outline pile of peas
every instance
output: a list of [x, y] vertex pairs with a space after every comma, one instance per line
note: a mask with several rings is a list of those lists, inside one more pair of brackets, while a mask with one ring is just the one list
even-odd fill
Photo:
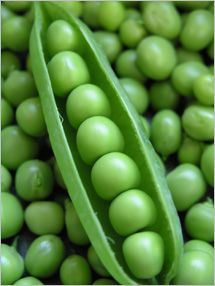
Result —
[[[212, 285], [214, 280], [213, 276], [214, 250], [212, 244], [214, 240], [213, 171], [214, 146], [213, 141], [214, 118], [213, 109], [214, 99], [213, 40], [213, 2], [179, 2], [98, 2], [61, 3], [72, 13], [79, 17], [93, 30], [96, 40], [103, 50], [140, 117], [144, 130], [165, 166], [167, 181], [175, 205], [180, 217], [185, 237], [184, 253], [178, 271], [171, 284], [183, 285]], [[2, 245], [1, 264], [2, 284], [29, 285], [40, 285], [59, 280], [61, 284], [94, 284], [116, 284], [100, 261], [82, 226], [72, 203], [66, 193], [66, 188], [50, 147], [41, 104], [31, 71], [31, 65], [28, 53], [29, 38], [33, 20], [33, 7], [31, 2], [3, 2], [1, 11], [2, 23], [2, 91], [1, 108], [2, 136], [1, 196], [2, 212], [1, 231], [3, 241]], [[141, 173], [134, 160], [125, 154], [125, 145], [122, 133], [111, 117], [111, 107], [108, 97], [100, 87], [92, 83], [90, 73], [82, 55], [83, 53], [78, 31], [64, 20], [56, 20], [49, 25], [46, 35], [46, 44], [49, 55], [48, 70], [54, 93], [57, 98], [66, 98], [65, 110], [72, 128], [76, 130], [76, 142], [79, 154], [84, 163], [91, 167], [91, 178], [95, 191], [99, 197], [109, 202], [109, 218], [112, 226], [117, 233], [125, 238], [121, 248], [126, 262], [132, 273], [138, 278], [152, 278], [161, 272], [165, 256], [162, 238], [159, 234], [145, 229], [157, 221], [156, 207], [150, 196], [138, 188]], [[30, 237], [26, 247], [22, 248], [25, 243], [25, 236]]]

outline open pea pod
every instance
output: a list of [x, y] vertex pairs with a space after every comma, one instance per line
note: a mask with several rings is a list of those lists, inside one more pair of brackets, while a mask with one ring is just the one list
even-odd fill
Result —
[[[33, 72], [39, 92], [50, 139], [55, 156], [71, 198], [82, 223], [88, 235], [100, 258], [112, 276], [120, 283], [125, 285], [136, 284], [168, 284], [174, 276], [181, 257], [183, 242], [180, 223], [160, 163], [154, 150], [143, 130], [139, 117], [119, 83], [106, 58], [94, 40], [92, 32], [79, 20], [75, 18], [56, 3], [47, 2], [39, 3], [35, 3], [35, 21], [30, 40], [30, 50]], [[113, 230], [108, 217], [109, 202], [99, 198], [94, 189], [90, 179], [91, 168], [82, 161], [78, 152], [76, 142], [76, 130], [72, 129], [66, 117], [65, 105], [66, 99], [54, 96], [47, 68], [49, 58], [47, 53], [45, 40], [47, 28], [52, 21], [58, 19], [64, 19], [79, 30], [82, 43], [82, 55], [88, 67], [91, 77], [91, 82], [102, 88], [107, 96], [112, 108], [111, 118], [120, 128], [125, 140], [125, 147], [124, 152], [136, 162], [141, 172], [141, 189], [148, 193], [155, 203], [158, 215], [157, 222], [149, 229], [160, 234], [163, 238], [165, 249], [165, 260], [162, 270], [159, 275], [151, 279], [141, 280], [135, 278], [126, 265], [122, 252], [122, 244], [124, 239]]]

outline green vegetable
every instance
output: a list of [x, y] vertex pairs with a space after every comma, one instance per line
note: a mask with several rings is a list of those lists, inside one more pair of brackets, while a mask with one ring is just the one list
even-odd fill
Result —
[[15, 53], [8, 51], [3, 51], [1, 55], [1, 74], [5, 79], [12, 71], [17, 70], [19, 70], [21, 67], [20, 59], [17, 57]]
[[213, 187], [214, 185], [214, 149], [214, 145], [212, 144], [208, 146], [204, 151], [201, 158], [201, 169], [204, 176], [208, 184]]
[[12, 182], [12, 176], [8, 169], [6, 168], [2, 165], [1, 166], [1, 191], [4, 192], [9, 192], [11, 188]]
[[28, 1], [22, 1], [16, 2], [18, 1], [13, 1], [7, 2], [7, 0], [4, 4], [7, 8], [15, 12], [23, 12], [27, 10], [31, 7], [32, 3]]
[[204, 241], [200, 240], [190, 240], [184, 244], [184, 252], [193, 251], [201, 251], [206, 253], [210, 255], [211, 255], [212, 258], [214, 258], [214, 247], [210, 244]]
[[117, 285], [116, 281], [109, 279], [104, 278], [100, 278], [100, 279], [95, 280], [92, 285]]
[[88, 248], [87, 254], [87, 258], [90, 265], [95, 272], [99, 275], [103, 277], [109, 277], [110, 275], [103, 264], [102, 263], [99, 258], [95, 250], [92, 245]]
[[9, 125], [13, 122], [14, 114], [14, 113], [13, 109], [11, 105], [8, 101], [3, 98], [1, 98], [1, 127], [2, 129]]
[[178, 60], [178, 64], [185, 63], [183, 62], [195, 61], [203, 63], [203, 57], [197, 52], [189, 51], [185, 49], [180, 47], [181, 48], [176, 49], [177, 56]]
[[95, 28], [99, 27], [98, 13], [99, 7], [101, 3], [100, 1], [88, 1], [90, 2], [85, 2], [83, 6], [83, 19], [85, 23], [89, 26], [93, 28]]
[[209, 75], [203, 75], [197, 78], [194, 83], [193, 87], [193, 91], [195, 96], [200, 103], [204, 105], [213, 106], [214, 102], [214, 77], [215, 76], [207, 74]]
[[45, 285], [42, 282], [34, 277], [30, 276], [26, 277], [25, 277], [16, 281], [13, 285]]

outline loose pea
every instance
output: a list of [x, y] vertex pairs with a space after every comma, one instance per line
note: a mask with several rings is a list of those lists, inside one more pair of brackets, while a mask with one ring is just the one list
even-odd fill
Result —
[[166, 157], [174, 153], [179, 149], [181, 141], [181, 125], [179, 116], [173, 111], [171, 110], [162, 110], [155, 114], [155, 115], [152, 120], [151, 125], [151, 140], [154, 147], [157, 152], [162, 155]]
[[213, 258], [214, 256], [214, 247], [210, 244], [204, 241], [200, 240], [190, 240], [184, 244], [184, 252], [196, 251], [200, 251], [204, 252], [208, 254]]
[[124, 139], [122, 134], [120, 130], [116, 124], [108, 118], [100, 116], [95, 116], [90, 118], [89, 118], [82, 123], [79, 128], [77, 134], [77, 145], [79, 153], [83, 161], [87, 164], [93, 164], [98, 158], [107, 153], [117, 151], [122, 151], [124, 147]]
[[190, 105], [192, 106], [187, 107], [184, 112], [182, 116], [182, 124], [185, 131], [188, 135], [194, 139], [204, 141], [213, 140], [214, 120], [214, 112], [212, 107], [208, 107], [195, 105]]
[[190, 237], [197, 239], [203, 240], [209, 242], [213, 242], [214, 240], [214, 212], [213, 203], [211, 202], [202, 202], [204, 203], [200, 203], [196, 204], [189, 209], [185, 217], [185, 226], [186, 230]]
[[15, 12], [23, 12], [29, 9], [32, 4], [31, 2], [27, 1], [13, 1], [7, 2], [7, 0], [4, 4], [7, 8]]
[[214, 76], [209, 74], [207, 75], [203, 75], [197, 78], [194, 82], [193, 87], [193, 91], [195, 96], [200, 103], [204, 105], [213, 106], [214, 102]]
[[42, 278], [47, 278], [52, 276], [59, 268], [62, 261], [64, 257], [64, 245], [62, 241], [58, 236], [52, 235], [44, 235], [38, 237], [32, 242], [27, 251], [25, 258], [25, 265], [27, 272], [31, 275], [35, 277]]
[[7, 79], [5, 80], [3, 88], [4, 97], [14, 106], [16, 107], [22, 102], [26, 99], [35, 96], [37, 92], [33, 77], [30, 72], [24, 71], [14, 71], [9, 74], [9, 75]]
[[12, 182], [12, 176], [8, 170], [9, 169], [5, 168], [2, 164], [1, 167], [1, 191], [4, 192], [9, 192], [11, 188]]
[[195, 203], [199, 201], [204, 195], [206, 191], [206, 184], [204, 180], [203, 176], [199, 168], [194, 165], [190, 164], [181, 164], [171, 171], [167, 176], [167, 182], [172, 195], [173, 200], [177, 210], [180, 211], [184, 211], [191, 207]]
[[148, 121], [145, 117], [141, 116], [140, 115], [140, 119], [142, 123], [143, 128], [148, 138], [150, 138], [150, 125]]
[[99, 7], [101, 3], [100, 1], [92, 1], [88, 2], [84, 2], [83, 9], [83, 19], [85, 23], [89, 26], [93, 28], [95, 28], [99, 27], [99, 23], [98, 16]]
[[1, 74], [4, 78], [8, 76], [12, 71], [20, 69], [21, 65], [20, 60], [16, 55], [16, 54], [9, 51], [3, 51], [1, 57]]
[[94, 165], [92, 169], [91, 175], [91, 179], [96, 192], [102, 198], [106, 200], [111, 200], [115, 197], [120, 193], [127, 190], [138, 187], [141, 179], [140, 172], [135, 162], [129, 157], [122, 153], [114, 152], [105, 155], [98, 159]]
[[74, 52], [70, 51], [64, 51], [60, 52], [53, 57], [48, 64], [48, 69], [50, 78], [55, 95], [60, 97], [65, 96], [73, 89], [82, 84], [88, 83], [90, 79], [89, 71], [84, 61], [81, 56]]
[[65, 203], [65, 223], [68, 237], [71, 242], [78, 245], [85, 245], [89, 244], [89, 239], [83, 227], [79, 218], [71, 201], [70, 200], [66, 200]]
[[[142, 19], [141, 15], [139, 11], [133, 8], [128, 8], [130, 9], [126, 9], [125, 12], [125, 20], [130, 19], [138, 20], [142, 20]], [[124, 1], [123, 3], [125, 3]]]
[[42, 282], [34, 277], [30, 276], [26, 277], [25, 277], [16, 281], [13, 285], [45, 285]]
[[8, 101], [3, 98], [1, 98], [1, 127], [2, 129], [9, 125], [13, 122], [14, 114], [13, 109], [11, 105]]
[[[192, 51], [199, 51], [205, 48], [212, 41], [214, 32], [213, 18], [213, 14], [208, 11], [199, 9], [192, 12], [188, 15], [186, 19], [180, 35], [180, 41], [185, 48]], [[195, 32], [198, 31], [202, 31], [198, 33]]]
[[201, 169], [204, 176], [208, 184], [213, 187], [214, 185], [214, 145], [212, 144], [208, 146], [204, 151], [201, 158]]
[[54, 172], [55, 178], [57, 183], [61, 188], [66, 189], [66, 186], [63, 179], [62, 175], [55, 159], [54, 166]]
[[81, 48], [80, 47], [80, 42], [79, 35], [76, 29], [67, 22], [63, 20], [57, 20], [53, 22], [52, 22], [50, 26], [48, 28], [46, 38], [47, 44], [47, 48], [50, 56], [52, 57], [59, 52], [68, 51], [76, 51]]
[[29, 135], [36, 137], [40, 137], [45, 135], [47, 131], [45, 122], [42, 109], [41, 102], [39, 97], [34, 97], [36, 98], [31, 98], [27, 99], [21, 103], [18, 107], [16, 111], [16, 119], [18, 124], [22, 129], [23, 131]]
[[30, 231], [38, 235], [53, 234], [57, 234], [61, 232], [63, 228], [64, 224], [64, 212], [62, 208], [58, 203], [50, 201], [38, 201], [30, 204], [28, 206], [25, 210], [25, 222]]
[[101, 278], [96, 280], [95, 280], [92, 285], [117, 285], [117, 282], [113, 280], [109, 279]]
[[109, 209], [109, 218], [113, 227], [118, 234], [122, 236], [126, 236], [138, 231], [146, 227], [153, 225], [156, 219], [157, 213], [154, 203], [150, 196], [141, 190], [133, 189], [134, 190], [129, 190], [122, 193], [117, 196], [111, 203]]
[[145, 112], [147, 110], [149, 103], [148, 93], [145, 87], [140, 83], [134, 79], [130, 78], [122, 78], [121, 80], [120, 78], [120, 83], [125, 90], [130, 100], [139, 114], [141, 114]]
[[168, 78], [173, 69], [176, 64], [177, 59], [175, 51], [171, 43], [167, 40], [163, 38], [156, 36], [148, 36], [141, 41], [137, 48], [137, 62], [138, 66], [143, 73], [144, 74], [151, 79], [158, 80], [163, 80]]
[[123, 244], [123, 254], [127, 264], [132, 273], [138, 278], [143, 279], [151, 278], [159, 274], [162, 268], [164, 260], [164, 248], [163, 241], [160, 235], [154, 232], [146, 231], [144, 232], [136, 233], [126, 238]]
[[70, 123], [74, 128], [78, 128], [81, 123], [90, 117], [95, 116], [109, 116], [111, 112], [111, 108], [108, 100], [105, 94], [102, 89], [95, 85], [91, 84], [86, 84], [78, 87], [71, 92], [67, 99], [66, 108], [67, 116]]
[[5, 244], [1, 244], [1, 281], [2, 285], [10, 285], [22, 276], [24, 271], [24, 264], [23, 259], [19, 253], [18, 253], [14, 247], [10, 247], [9, 245]]
[[203, 59], [200, 53], [186, 50], [187, 49], [182, 48], [178, 48], [176, 51], [178, 60], [178, 64], [185, 63], [183, 62], [195, 61], [203, 63]]
[[109, 277], [110, 275], [103, 264], [102, 263], [99, 258], [95, 250], [92, 245], [88, 248], [87, 254], [87, 258], [89, 263], [92, 268], [97, 274], [102, 276], [103, 277]]
[[36, 157], [38, 152], [38, 145], [36, 141], [32, 138], [23, 132], [18, 126], [14, 125], [15, 126], [9, 126], [3, 129], [2, 131], [1, 138], [2, 164], [7, 168], [11, 170], [14, 170], [18, 168], [20, 164], [21, 164], [27, 160], [28, 160], [32, 159]]
[[1, 235], [2, 239], [5, 239], [13, 236], [17, 234], [21, 229], [23, 225], [24, 221], [24, 214], [23, 209], [19, 201], [13, 194], [5, 192], [2, 192], [1, 195]]
[[77, 17], [80, 17], [82, 15], [83, 9], [83, 3], [79, 1], [57, 1], [57, 2], [60, 6], [61, 4], [63, 8], [67, 10], [67, 12], [68, 12]]
[[171, 79], [173, 85], [177, 92], [182, 95], [187, 96], [192, 95], [193, 85], [196, 79], [200, 76], [205, 74], [209, 74], [209, 71], [207, 67], [203, 64], [199, 62], [191, 61], [187, 62], [185, 62], [178, 65], [177, 65], [172, 74]]

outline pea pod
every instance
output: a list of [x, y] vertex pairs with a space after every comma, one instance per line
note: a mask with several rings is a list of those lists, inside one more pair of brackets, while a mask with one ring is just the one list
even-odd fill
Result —
[[[102, 262], [106, 267], [109, 273], [121, 284], [134, 284], [169, 283], [174, 276], [182, 253], [182, 237], [180, 225], [164, 176], [154, 150], [143, 130], [139, 117], [119, 83], [105, 57], [93, 39], [93, 35], [83, 23], [69, 14], [56, 3], [46, 2], [41, 7], [40, 3], [35, 3], [35, 22], [30, 41], [30, 50], [32, 62], [32, 68], [40, 95], [43, 110], [52, 147], [59, 167], [71, 198], [83, 225]], [[55, 19], [63, 19], [76, 28], [79, 33], [82, 44], [82, 54], [90, 73], [92, 82], [102, 88], [107, 95], [112, 109], [111, 118], [119, 127], [123, 135], [125, 142], [124, 152], [134, 160], [141, 171], [141, 187], [153, 200], [156, 206], [159, 220], [147, 230], [158, 232], [164, 240], [165, 250], [165, 258], [162, 270], [156, 278], [144, 279], [137, 279], [130, 271], [123, 258], [122, 251], [123, 238], [116, 233], [110, 223], [108, 215], [109, 202], [99, 198], [93, 188], [90, 176], [91, 168], [81, 160], [76, 143], [76, 131], [72, 129], [66, 116], [65, 99], [54, 96], [47, 67], [48, 55], [44, 38], [48, 25]]]

